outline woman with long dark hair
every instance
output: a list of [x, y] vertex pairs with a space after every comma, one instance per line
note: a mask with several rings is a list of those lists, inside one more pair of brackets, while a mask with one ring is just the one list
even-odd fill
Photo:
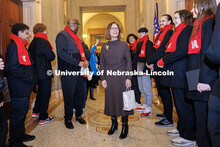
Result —
[[[193, 25], [193, 29], [188, 48], [188, 54], [189, 54], [187, 70], [189, 75], [187, 75], [188, 87], [187, 98], [193, 101], [195, 110], [196, 122], [198, 145], [200, 147], [206, 147], [211, 146], [211, 143], [207, 127], [208, 103], [209, 96], [212, 88], [217, 78], [217, 71], [216, 66], [208, 61], [206, 57], [206, 52], [210, 43], [214, 27], [214, 15], [216, 11], [216, 1], [214, 0], [204, 1], [206, 0], [194, 0], [194, 8], [193, 10], [194, 16], [198, 15]], [[194, 89], [192, 86], [192, 82], [196, 83]], [[192, 81], [191, 78], [193, 78], [197, 81]]]
[[195, 125], [193, 105], [185, 99], [184, 92], [185, 85], [186, 81], [185, 78], [187, 63], [187, 55], [189, 40], [192, 30], [192, 15], [189, 11], [185, 10], [181, 10], [174, 13], [173, 21], [175, 26], [175, 30], [167, 45], [166, 44], [165, 56], [158, 61], [157, 64], [159, 68], [163, 68], [166, 72], [167, 70], [175, 72], [173, 76], [161, 76], [161, 85], [167, 86], [171, 88], [174, 101], [175, 105], [177, 111], [178, 119], [177, 129], [168, 131], [168, 134], [172, 136], [180, 136], [172, 140], [172, 144], [178, 146], [183, 146], [196, 145]]

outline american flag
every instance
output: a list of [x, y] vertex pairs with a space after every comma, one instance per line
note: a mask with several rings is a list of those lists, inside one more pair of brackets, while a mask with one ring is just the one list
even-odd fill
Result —
[[154, 16], [154, 36], [152, 37], [156, 37], [155, 36], [159, 31], [159, 26], [158, 13], [158, 1], [156, 0], [154, 10], [155, 15]]

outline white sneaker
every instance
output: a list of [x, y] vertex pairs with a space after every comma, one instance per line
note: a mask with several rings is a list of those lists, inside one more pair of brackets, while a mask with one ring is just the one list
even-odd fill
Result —
[[174, 139], [171, 141], [173, 145], [178, 146], [196, 146], [196, 141], [193, 141], [185, 139], [181, 137], [177, 137], [179, 138]]
[[136, 108], [140, 108], [141, 106], [142, 105], [136, 102]]
[[143, 112], [147, 107], [145, 103], [143, 106], [139, 107], [136, 108], [136, 111], [141, 112]]
[[152, 116], [153, 115], [152, 108], [151, 107], [147, 107], [144, 111], [145, 112], [141, 113], [141, 117], [145, 117]]
[[171, 130], [167, 131], [168, 135], [173, 136], [179, 136], [179, 131], [176, 129]]

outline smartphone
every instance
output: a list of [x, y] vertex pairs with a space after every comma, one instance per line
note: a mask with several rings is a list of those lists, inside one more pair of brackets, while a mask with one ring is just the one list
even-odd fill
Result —
[[97, 38], [100, 42], [101, 41], [101, 37], [99, 36], [97, 36]]

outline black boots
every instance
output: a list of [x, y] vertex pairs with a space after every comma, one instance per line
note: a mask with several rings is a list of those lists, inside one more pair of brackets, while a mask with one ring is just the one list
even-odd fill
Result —
[[110, 135], [114, 134], [115, 130], [119, 129], [118, 128], [118, 126], [117, 117], [115, 116], [113, 116], [111, 117], [112, 121], [112, 125], [109, 131], [108, 130], [108, 135]]
[[[122, 116], [122, 130], [119, 138], [122, 139], [126, 138], [128, 133], [128, 116]], [[114, 134], [115, 130], [119, 129], [118, 128], [118, 126], [117, 117], [115, 116], [113, 116], [111, 117], [112, 121], [112, 125], [109, 131], [108, 130], [108, 135], [110, 135]]]
[[122, 130], [119, 138], [122, 139], [126, 138], [128, 133], [128, 116], [122, 116]]

